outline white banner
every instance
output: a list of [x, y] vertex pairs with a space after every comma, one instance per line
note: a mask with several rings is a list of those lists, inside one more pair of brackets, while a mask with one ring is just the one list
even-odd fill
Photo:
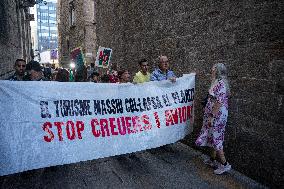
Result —
[[151, 82], [136, 85], [130, 84], [79, 83], [43, 82], [24, 82], [0, 81], [0, 175], [5, 175], [33, 169], [78, 162], [133, 152], [152, 148], [176, 142], [188, 134], [192, 129], [193, 105], [195, 82], [195, 74], [189, 74], [177, 79], [176, 84], [169, 81]]

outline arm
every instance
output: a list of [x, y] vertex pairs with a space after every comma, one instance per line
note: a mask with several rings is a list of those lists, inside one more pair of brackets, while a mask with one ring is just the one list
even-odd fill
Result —
[[169, 76], [169, 78], [168, 79], [172, 82], [176, 82], [176, 77], [173, 71], [170, 71]]
[[226, 96], [226, 91], [224, 83], [219, 81], [215, 88], [214, 93], [213, 101], [214, 103], [212, 109], [212, 116], [215, 117], [216, 117], [220, 109], [224, 104], [224, 100]]
[[208, 118], [209, 120], [210, 125], [209, 123], [210, 128], [211, 127], [213, 127], [214, 121], [214, 117], [215, 119], [218, 115], [219, 110], [221, 106], [221, 104], [217, 101], [215, 101], [213, 105], [211, 115], [210, 113]]
[[220, 103], [217, 101], [216, 101], [213, 106], [212, 109], [212, 116], [215, 117], [218, 113], [221, 107], [221, 103]]

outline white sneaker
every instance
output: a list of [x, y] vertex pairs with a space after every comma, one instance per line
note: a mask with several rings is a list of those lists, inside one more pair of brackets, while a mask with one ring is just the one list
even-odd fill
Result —
[[221, 164], [218, 168], [219, 169], [214, 170], [214, 173], [218, 175], [223, 174], [223, 173], [228, 171], [231, 170], [231, 166], [228, 162], [226, 166], [225, 166]]

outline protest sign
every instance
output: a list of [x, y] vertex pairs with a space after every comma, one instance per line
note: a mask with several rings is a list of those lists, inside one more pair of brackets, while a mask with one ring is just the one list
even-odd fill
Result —
[[58, 53], [57, 49], [52, 49], [50, 52], [50, 59], [53, 60], [58, 58]]
[[68, 83], [47, 81], [43, 82], [37, 82], [33, 81], [23, 82], [0, 81], [0, 175], [5, 175], [33, 169], [78, 162], [128, 153], [149, 149], [176, 142], [188, 134], [192, 129], [193, 104], [195, 88], [195, 75], [191, 74], [178, 78], [176, 84], [169, 81], [157, 81], [134, 85], [129, 83], [125, 84], [94, 83]]
[[111, 48], [99, 47], [96, 58], [95, 64], [97, 67], [108, 68], [110, 63], [112, 53], [112, 49]]
[[75, 63], [76, 67], [80, 67], [84, 65], [85, 63], [83, 52], [81, 48], [82, 47], [78, 47], [78, 48], [73, 49], [70, 54], [71, 58]]

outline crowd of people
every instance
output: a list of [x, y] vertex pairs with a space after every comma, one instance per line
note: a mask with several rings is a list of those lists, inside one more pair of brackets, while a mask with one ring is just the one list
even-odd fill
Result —
[[17, 59], [14, 65], [15, 73], [8, 80], [15, 81], [48, 81], [71, 82], [83, 82], [106, 83], [126, 83], [131, 82], [135, 84], [142, 83], [150, 81], [154, 81], [169, 80], [173, 82], [176, 82], [176, 77], [173, 71], [169, 70], [169, 62], [167, 56], [159, 56], [159, 62], [158, 66], [151, 74], [149, 71], [149, 67], [148, 62], [145, 58], [139, 61], [139, 65], [140, 69], [134, 76], [133, 80], [131, 79], [131, 75], [127, 69], [123, 69], [117, 70], [116, 64], [113, 65], [111, 70], [104, 74], [100, 73], [92, 68], [83, 65], [79, 66], [75, 69], [58, 68], [54, 70], [49, 67], [43, 68], [38, 61], [32, 61], [27, 64], [24, 59]]
[[[169, 59], [165, 56], [159, 56], [159, 60], [158, 67], [150, 74], [148, 62], [145, 58], [139, 61], [139, 71], [134, 76], [132, 81], [129, 71], [126, 69], [117, 70], [115, 66], [109, 73], [101, 74], [84, 66], [79, 67], [75, 70], [73, 69], [69, 70], [61, 68], [53, 72], [47, 69], [43, 69], [38, 62], [32, 61], [27, 64], [24, 59], [16, 59], [14, 67], [16, 72], [8, 79], [12, 81], [45, 81], [52, 80], [62, 82], [68, 82], [72, 81], [79, 82], [110, 83], [126, 83], [131, 82], [135, 84], [153, 81], [169, 80], [175, 83], [176, 79], [176, 76], [174, 72], [169, 69]], [[227, 123], [228, 111], [228, 101], [230, 94], [230, 89], [227, 77], [227, 70], [224, 64], [218, 63], [213, 66], [211, 72], [211, 84], [209, 88], [204, 109], [203, 125], [199, 135], [196, 141], [196, 145], [201, 146], [207, 146], [211, 148], [211, 158], [206, 161], [205, 163], [213, 167], [215, 174], [221, 174], [230, 170], [231, 166], [227, 161], [224, 154], [223, 147], [225, 128]]]

